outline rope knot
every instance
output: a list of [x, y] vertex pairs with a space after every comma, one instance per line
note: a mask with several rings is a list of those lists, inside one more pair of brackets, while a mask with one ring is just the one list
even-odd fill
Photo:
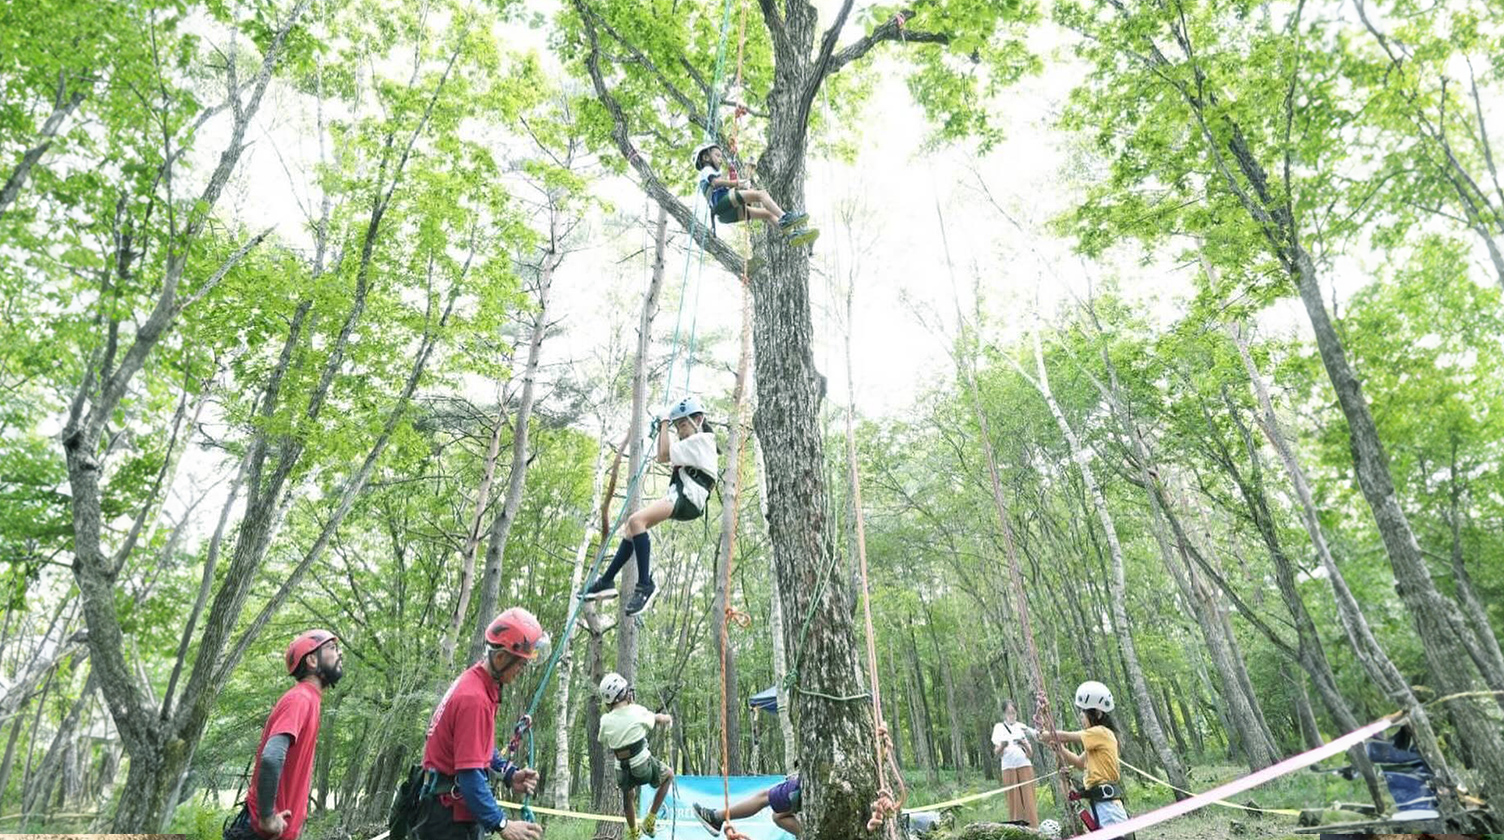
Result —
[[905, 28], [907, 18], [902, 11], [900, 11], [895, 13], [893, 19], [898, 28], [902, 30]]
[[634, 162], [640, 159], [640, 152], [633, 146], [629, 146], [629, 151], [626, 155], [626, 158], [629, 163]]
[[734, 826], [731, 822], [728, 821], [723, 824], [724, 836], [726, 840], [753, 840], [749, 836], [743, 833]]
[[866, 828], [868, 832], [876, 831], [889, 816], [898, 816], [900, 806], [886, 787], [878, 791], [877, 797], [871, 804], [872, 815], [867, 822]]
[[744, 630], [751, 628], [753, 619], [751, 615], [732, 606], [728, 605], [724, 611], [728, 623], [734, 623]]

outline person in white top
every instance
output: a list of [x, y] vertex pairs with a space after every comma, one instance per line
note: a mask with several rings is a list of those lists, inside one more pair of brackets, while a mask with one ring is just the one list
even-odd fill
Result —
[[[613, 582], [617, 573], [635, 553], [639, 578], [633, 596], [626, 605], [625, 614], [630, 617], [646, 611], [657, 591], [651, 575], [651, 541], [647, 530], [666, 520], [691, 521], [703, 515], [711, 491], [718, 477], [718, 449], [715, 437], [698, 401], [691, 396], [674, 405], [660, 421], [657, 450], [657, 462], [671, 464], [672, 473], [668, 492], [665, 497], [638, 510], [627, 519], [624, 538], [608, 568], [581, 596], [588, 600], [603, 600], [619, 594]], [[671, 424], [678, 439], [670, 442], [669, 428]]]
[[1033, 779], [1035, 775], [1031, 760], [1032, 748], [1029, 739], [1038, 733], [1017, 720], [1017, 707], [1012, 699], [1005, 700], [1004, 721], [994, 725], [991, 738], [995, 754], [1001, 756], [1002, 780], [1005, 787], [1018, 785], [1006, 793], [1010, 820], [1015, 821], [1026, 821], [1031, 828], [1039, 824]]
[[741, 177], [726, 159], [719, 144], [705, 143], [695, 149], [692, 155], [695, 168], [698, 172], [698, 187], [708, 203], [713, 219], [726, 224], [740, 223], [756, 219], [776, 225], [792, 245], [803, 245], [814, 241], [820, 235], [818, 230], [808, 226], [808, 214], [801, 211], [784, 211], [766, 190], [754, 189], [750, 180]]

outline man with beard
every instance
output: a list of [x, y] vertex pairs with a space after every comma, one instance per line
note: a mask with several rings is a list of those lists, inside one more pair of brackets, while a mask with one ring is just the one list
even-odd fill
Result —
[[223, 832], [224, 840], [297, 840], [307, 815], [314, 754], [319, 730], [322, 690], [335, 685], [342, 676], [342, 659], [337, 637], [328, 631], [314, 628], [298, 636], [287, 648], [285, 660], [289, 675], [298, 682], [276, 702], [265, 724], [258, 749], [258, 759], [252, 772], [246, 805]]

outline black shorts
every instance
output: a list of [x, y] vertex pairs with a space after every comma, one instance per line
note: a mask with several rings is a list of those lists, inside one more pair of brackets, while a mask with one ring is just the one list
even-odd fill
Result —
[[479, 822], [473, 821], [461, 822], [454, 820], [452, 809], [441, 802], [438, 795], [426, 798], [421, 802], [414, 832], [417, 840], [478, 840], [486, 834]]
[[694, 505], [679, 488], [675, 488], [675, 496], [670, 518], [676, 521], [692, 521], [701, 517], [704, 513], [703, 509]]
[[745, 203], [738, 190], [730, 189], [717, 201], [712, 211], [717, 221], [721, 223], [732, 224], [743, 221]]

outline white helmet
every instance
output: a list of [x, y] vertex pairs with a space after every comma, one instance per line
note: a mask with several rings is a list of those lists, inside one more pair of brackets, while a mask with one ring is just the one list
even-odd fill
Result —
[[1112, 712], [1115, 704], [1110, 690], [1101, 682], [1089, 680], [1078, 686], [1075, 694], [1074, 705], [1081, 710], [1094, 709], [1107, 713]]
[[696, 147], [691, 156], [692, 164], [697, 170], [700, 166], [701, 155], [706, 151], [712, 148], [719, 148], [719, 144], [712, 142], [704, 143]]
[[1043, 837], [1050, 838], [1050, 840], [1058, 840], [1061, 836], [1061, 828], [1059, 823], [1053, 819], [1045, 819], [1039, 824], [1038, 831]]
[[604, 677], [599, 686], [598, 691], [603, 701], [608, 704], [614, 704], [626, 696], [631, 687], [625, 677], [615, 672], [611, 672]]
[[696, 414], [704, 414], [703, 409], [697, 399], [690, 395], [674, 405], [670, 410], [668, 414], [668, 418], [671, 423], [686, 417], [690, 417]]

